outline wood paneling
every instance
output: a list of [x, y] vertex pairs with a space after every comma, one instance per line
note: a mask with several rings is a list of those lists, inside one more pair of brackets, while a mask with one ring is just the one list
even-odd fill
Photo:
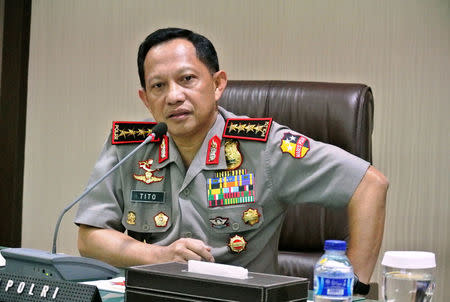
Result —
[[0, 245], [14, 247], [20, 246], [21, 242], [22, 220], [22, 202], [25, 141], [25, 132], [27, 100], [28, 58], [31, 9], [31, 0], [20, 0], [16, 1], [4, 1], [3, 26], [1, 77], [0, 116], [0, 131], [1, 135], [0, 144], [1, 155], [0, 174]]

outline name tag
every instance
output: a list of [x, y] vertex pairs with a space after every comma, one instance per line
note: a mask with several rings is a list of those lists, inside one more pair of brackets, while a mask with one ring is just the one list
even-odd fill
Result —
[[140, 191], [132, 190], [131, 193], [131, 201], [136, 202], [157, 203], [164, 203], [165, 199], [165, 192], [158, 192]]

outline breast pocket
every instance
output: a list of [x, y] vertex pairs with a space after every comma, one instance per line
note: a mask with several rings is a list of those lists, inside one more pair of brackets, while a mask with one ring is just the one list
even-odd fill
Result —
[[122, 220], [122, 224], [129, 230], [136, 232], [155, 233], [165, 232], [171, 227], [173, 218], [172, 215], [172, 203], [168, 201], [168, 197], [165, 191], [132, 190], [130, 193], [130, 201], [125, 204], [124, 213]]

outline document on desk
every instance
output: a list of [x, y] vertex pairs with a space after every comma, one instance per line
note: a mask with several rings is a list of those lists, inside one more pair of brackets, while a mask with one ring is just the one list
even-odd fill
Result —
[[248, 270], [242, 267], [230, 265], [215, 263], [192, 260], [188, 260], [188, 272], [203, 274], [218, 276], [233, 278], [242, 279], [248, 279]]
[[105, 280], [99, 280], [82, 282], [79, 283], [97, 286], [98, 289], [100, 290], [113, 292], [124, 293], [125, 291], [125, 277], [117, 277], [117, 278]]

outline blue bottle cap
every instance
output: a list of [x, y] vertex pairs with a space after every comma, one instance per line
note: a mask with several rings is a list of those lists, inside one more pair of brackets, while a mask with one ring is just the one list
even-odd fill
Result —
[[325, 243], [324, 250], [338, 250], [345, 251], [346, 249], [347, 244], [345, 241], [339, 240], [326, 240]]

